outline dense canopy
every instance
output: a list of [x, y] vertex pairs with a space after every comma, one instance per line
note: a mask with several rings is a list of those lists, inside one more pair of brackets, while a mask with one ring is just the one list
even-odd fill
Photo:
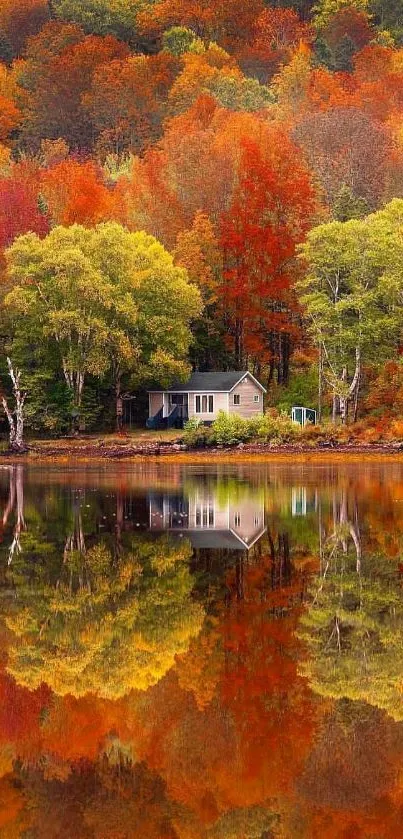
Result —
[[[211, 371], [249, 368], [268, 388], [267, 405], [281, 407], [305, 401], [336, 421], [368, 417], [370, 423], [378, 422], [377, 394], [383, 363], [400, 363], [402, 297], [397, 287], [400, 270], [400, 203], [403, 198], [403, 30], [396, 4], [369, 0], [298, 0], [272, 5], [261, 0], [57, 0], [4, 0], [0, 13], [0, 245], [2, 353], [20, 367], [27, 396], [27, 422], [33, 431], [61, 433], [71, 425], [73, 414], [81, 428], [112, 428], [116, 417], [111, 405], [123, 393], [136, 394], [135, 421], [144, 423], [144, 391], [186, 377], [190, 369]], [[323, 259], [345, 274], [337, 300], [327, 294]], [[131, 248], [155, 266], [141, 282], [139, 262], [130, 279], [130, 258], [121, 263], [123, 251]], [[84, 254], [78, 238], [95, 253], [109, 254], [107, 267]], [[43, 262], [37, 287], [29, 274], [33, 264]], [[81, 253], [72, 254], [70, 235]], [[37, 399], [39, 381], [44, 398]]]

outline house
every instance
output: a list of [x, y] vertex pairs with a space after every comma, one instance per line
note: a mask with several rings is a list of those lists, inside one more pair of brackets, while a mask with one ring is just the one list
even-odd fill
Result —
[[262, 537], [266, 530], [264, 505], [262, 496], [257, 497], [245, 495], [234, 502], [225, 493], [221, 495], [212, 488], [199, 487], [189, 489], [186, 494], [178, 493], [149, 493], [149, 527], [151, 532], [167, 531], [172, 535], [188, 538], [193, 548], [223, 548], [233, 550], [248, 550]]
[[266, 390], [249, 371], [230, 371], [228, 372], [194, 372], [187, 382], [176, 384], [166, 390], [149, 391], [149, 417], [147, 421], [147, 428], [158, 428], [181, 427], [186, 420], [195, 417], [207, 424], [214, 422], [220, 410], [246, 418], [249, 418], [263, 413], [263, 397]]

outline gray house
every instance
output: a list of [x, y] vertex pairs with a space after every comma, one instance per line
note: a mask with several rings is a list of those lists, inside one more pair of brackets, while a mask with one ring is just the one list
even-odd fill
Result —
[[194, 372], [187, 382], [176, 384], [166, 390], [149, 391], [149, 417], [147, 423], [148, 428], [180, 427], [187, 419], [195, 417], [207, 424], [214, 422], [220, 410], [246, 418], [263, 414], [263, 398], [266, 390], [249, 371], [231, 371], [227, 372]]

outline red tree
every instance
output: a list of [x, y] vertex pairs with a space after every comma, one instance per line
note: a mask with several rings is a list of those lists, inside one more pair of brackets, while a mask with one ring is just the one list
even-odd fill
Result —
[[[32, 166], [22, 164], [15, 166], [10, 177], [0, 177], [0, 252], [10, 245], [17, 236], [32, 231], [43, 237], [49, 230], [48, 218], [41, 208], [39, 202], [39, 186], [37, 172]], [[0, 268], [3, 259], [1, 255]]]
[[293, 285], [296, 272], [296, 246], [302, 240], [309, 225], [314, 205], [314, 195], [308, 172], [298, 158], [298, 151], [284, 133], [276, 130], [260, 144], [244, 139], [238, 185], [229, 208], [222, 216], [221, 229], [221, 242], [224, 258], [224, 280], [219, 292], [238, 368], [242, 370], [247, 361], [254, 361], [258, 373], [262, 362], [269, 361], [272, 376], [276, 365], [279, 383], [286, 381], [288, 374], [288, 363], [293, 343], [298, 331]]

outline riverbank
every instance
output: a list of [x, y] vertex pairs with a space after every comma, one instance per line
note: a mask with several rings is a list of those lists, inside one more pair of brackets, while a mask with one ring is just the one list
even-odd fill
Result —
[[350, 458], [358, 461], [383, 458], [403, 460], [403, 441], [341, 442], [333, 439], [316, 442], [301, 440], [277, 444], [264, 442], [253, 442], [228, 446], [219, 445], [203, 448], [194, 448], [187, 446], [180, 434], [171, 431], [169, 434], [141, 433], [129, 435], [106, 435], [102, 437], [93, 437], [65, 438], [57, 440], [36, 440], [29, 442], [27, 452], [19, 456], [3, 450], [2, 455], [9, 462], [29, 462], [42, 461], [63, 463], [67, 462], [152, 460], [163, 458], [183, 462], [201, 462], [227, 460], [235, 461], [250, 460], [270, 460], [315, 461], [334, 460]]

